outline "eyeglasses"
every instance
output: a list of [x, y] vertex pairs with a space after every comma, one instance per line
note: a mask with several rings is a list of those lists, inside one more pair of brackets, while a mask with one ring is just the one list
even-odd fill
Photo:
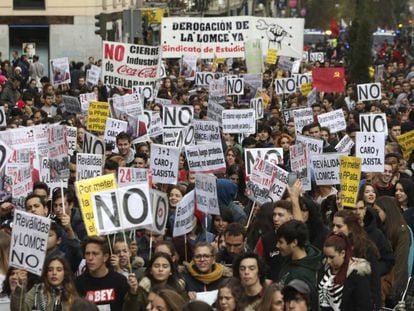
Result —
[[198, 255], [194, 255], [194, 259], [197, 260], [205, 259], [209, 259], [213, 257], [213, 255], [209, 254], [196, 254]]

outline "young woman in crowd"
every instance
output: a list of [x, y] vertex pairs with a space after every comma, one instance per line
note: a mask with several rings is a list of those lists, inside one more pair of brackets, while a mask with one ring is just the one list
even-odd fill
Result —
[[395, 188], [395, 195], [394, 195], [401, 210], [403, 212], [407, 211], [409, 209], [414, 207], [414, 184], [411, 180], [403, 178], [402, 178], [396, 183]]
[[372, 184], [366, 183], [366, 184], [362, 186], [359, 192], [358, 196], [358, 200], [363, 200], [366, 207], [368, 207], [372, 208], [374, 204], [377, 197], [377, 193]]
[[341, 233], [336, 234], [332, 234], [326, 239], [323, 250], [325, 257], [325, 263], [319, 276], [318, 286], [320, 310], [364, 311], [368, 310], [372, 310], [372, 304], [369, 279], [371, 271], [369, 263], [365, 259], [352, 257], [352, 247], [346, 236]]
[[[181, 311], [183, 306], [187, 300], [185, 299], [173, 289], [171, 288], [158, 287], [154, 287], [150, 292], [148, 296], [148, 303], [146, 307], [146, 311]], [[124, 310], [130, 310], [126, 309], [124, 306]]]
[[243, 298], [244, 296], [244, 291], [242, 286], [239, 280], [235, 278], [229, 278], [223, 285], [219, 287], [216, 301], [214, 305], [217, 311], [232, 311], [243, 310], [246, 304]]
[[36, 284], [27, 292], [27, 284], [24, 284], [20, 278], [18, 286], [11, 296], [11, 310], [27, 311], [32, 310], [46, 311], [49, 310], [60, 310], [65, 311], [69, 310], [75, 299], [78, 295], [72, 277], [72, 273], [68, 264], [64, 258], [58, 256], [54, 256], [47, 259], [44, 265], [41, 278], [41, 283]]
[[290, 155], [289, 148], [292, 143], [293, 143], [293, 139], [289, 134], [283, 133], [277, 138], [276, 143], [276, 147], [279, 147], [283, 149], [283, 161], [284, 167], [288, 170], [290, 170]]
[[225, 155], [226, 166], [228, 169], [231, 165], [236, 164], [237, 164], [241, 165], [243, 163], [241, 155], [241, 152], [235, 147], [230, 147], [226, 150]]
[[283, 311], [286, 309], [285, 308], [282, 291], [283, 290], [283, 286], [277, 283], [274, 283], [267, 286], [266, 287], [262, 298], [261, 301], [256, 308], [256, 311]]
[[395, 258], [395, 264], [391, 274], [393, 274], [388, 288], [383, 287], [383, 295], [397, 303], [407, 284], [409, 273], [411, 274], [412, 268], [412, 260], [409, 262], [411, 242], [410, 230], [403, 217], [398, 205], [397, 201], [394, 197], [386, 196], [380, 196], [375, 202], [374, 208], [377, 212], [382, 224], [382, 228], [387, 238], [391, 244]]

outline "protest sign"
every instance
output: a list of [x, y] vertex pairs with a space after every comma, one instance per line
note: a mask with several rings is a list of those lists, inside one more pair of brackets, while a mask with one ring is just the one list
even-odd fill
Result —
[[76, 152], [77, 136], [77, 127], [67, 126], [66, 127], [67, 138], [68, 148], [68, 155], [70, 156], [74, 155], [75, 150]]
[[347, 207], [355, 208], [357, 201], [357, 197], [359, 189], [359, 185], [361, 174], [361, 159], [356, 157], [350, 156], [340, 156], [340, 174], [341, 194], [341, 198], [342, 206]]
[[243, 78], [235, 77], [233, 78], [227, 78], [226, 81], [226, 95], [243, 95], [244, 93], [244, 80]]
[[209, 86], [209, 94], [208, 103], [212, 103], [221, 105], [225, 103], [226, 91], [226, 82], [224, 78], [222, 78], [215, 80], [211, 81], [210, 85]]
[[150, 167], [152, 170], [153, 182], [155, 183], [176, 184], [178, 180], [178, 169], [180, 149], [175, 147], [170, 147], [162, 145], [156, 144], [151, 145]]
[[297, 177], [302, 182], [303, 190], [307, 191], [311, 190], [311, 182], [310, 159], [310, 154], [308, 148], [306, 144], [298, 143], [298, 142], [294, 145], [290, 145], [289, 149], [291, 168], [292, 172], [297, 173]]
[[214, 73], [212, 72], [196, 72], [195, 81], [195, 85], [197, 86], [208, 87], [210, 84], [214, 79]]
[[[18, 183], [13, 184], [11, 193], [12, 195], [12, 202], [16, 207], [21, 209], [25, 209], [25, 201], [27, 197], [33, 190], [33, 182], [29, 175], [28, 178]], [[30, 171], [30, 167], [27, 167], [27, 171], [31, 172]]]
[[98, 85], [101, 73], [101, 67], [95, 65], [91, 65], [90, 69], [88, 71], [87, 69], [86, 78], [86, 82], [91, 84], [94, 85]]
[[259, 39], [255, 39], [251, 40], [245, 41], [244, 45], [245, 51], [245, 59], [246, 63], [247, 71], [252, 74], [257, 73], [262, 73], [263, 65], [263, 57], [261, 44], [261, 40]]
[[128, 124], [128, 122], [116, 119], [111, 118], [107, 118], [106, 120], [106, 124], [104, 134], [104, 140], [105, 144], [111, 144], [116, 147], [116, 138], [119, 133], [123, 132], [127, 132]]
[[267, 50], [266, 61], [267, 64], [276, 64], [277, 58], [277, 49], [271, 48]]
[[279, 56], [278, 59], [277, 64], [277, 68], [284, 71], [291, 71], [291, 70], [293, 66], [293, 62], [290, 57], [284, 56]]
[[81, 180], [101, 176], [103, 167], [103, 155], [97, 154], [76, 153], [76, 180]]
[[115, 87], [120, 87], [132, 90], [134, 86], [141, 84], [155, 83], [158, 77], [159, 68], [160, 64], [159, 59], [159, 53], [160, 51], [158, 46], [147, 46], [105, 41], [103, 43], [102, 72], [102, 80], [105, 85], [109, 85]]
[[255, 148], [249, 149], [245, 149], [245, 172], [246, 176], [250, 176], [252, 172], [253, 166], [256, 160], [257, 159], [266, 160], [271, 162], [275, 164], [275, 165], [283, 163], [283, 148]]
[[314, 122], [313, 111], [312, 113], [312, 108], [304, 108], [300, 109], [296, 109], [292, 111], [292, 114], [294, 119], [295, 129], [296, 133], [301, 134], [302, 132], [303, 127]]
[[224, 110], [224, 107], [220, 105], [209, 101], [208, 104], [207, 111], [207, 115], [208, 119], [216, 122], [220, 124], [221, 126], [222, 122], [222, 114]]
[[362, 113], [360, 114], [359, 115], [359, 123], [361, 128], [361, 132], [376, 132], [385, 133], [385, 135], [388, 135], [387, 117], [385, 113]]
[[238, 75], [243, 78], [244, 83], [244, 87], [243, 94], [238, 96], [239, 101], [239, 105], [244, 104], [248, 104], [246, 105], [247, 107], [250, 103], [251, 99], [255, 97], [262, 97], [263, 99], [263, 104], [265, 105], [264, 97], [265, 96], [260, 94], [263, 88], [263, 81], [262, 74], [249, 74], [245, 73], [247, 74]]
[[163, 106], [167, 105], [171, 105], [172, 104], [172, 100], [168, 99], [160, 98], [157, 97], [154, 99], [155, 103], [161, 104]]
[[384, 70], [384, 64], [383, 64], [376, 66], [375, 70], [375, 74], [374, 81], [377, 82], [381, 82], [383, 78]]
[[70, 113], [74, 113], [74, 114], [83, 112], [82, 111], [81, 106], [81, 104], [78, 98], [73, 96], [71, 96], [63, 95], [63, 102], [65, 109], [66, 112]]
[[379, 83], [359, 84], [357, 86], [357, 90], [358, 100], [360, 101], [364, 101], [379, 100], [382, 98], [381, 91], [381, 83], [377, 82]]
[[222, 111], [222, 121], [223, 133], [246, 133], [253, 134], [256, 132], [255, 109], [229, 109]]
[[106, 234], [115, 233], [124, 230], [128, 230], [142, 228], [151, 224], [153, 220], [152, 216], [152, 212], [150, 204], [149, 186], [146, 182], [142, 184], [138, 184], [126, 186], [116, 189], [106, 191], [96, 192], [92, 194], [93, 209], [97, 226], [97, 230], [98, 234]]
[[206, 214], [213, 215], [220, 215], [220, 211], [218, 202], [217, 193], [216, 177], [211, 175], [203, 174], [196, 174], [195, 188], [195, 192], [197, 205], [197, 209]]
[[317, 101], [317, 92], [315, 88], [313, 88], [311, 92], [307, 95], [307, 106], [309, 107]]
[[187, 146], [186, 145], [185, 150], [189, 171], [194, 172], [202, 173], [206, 173], [220, 171], [225, 171], [226, 167], [223, 151], [221, 143], [212, 143], [208, 144], [203, 144]]
[[300, 88], [301, 93], [303, 96], [307, 96], [311, 93], [312, 89], [312, 84], [310, 83], [305, 83], [301, 85]]
[[289, 173], [280, 167], [279, 166], [275, 166], [276, 171], [274, 180], [270, 188], [269, 193], [269, 198], [270, 198], [272, 202], [276, 202], [282, 199], [288, 183], [288, 177]]
[[192, 145], [194, 142], [194, 136], [195, 132], [193, 124], [188, 126], [180, 129], [180, 132], [179, 132], [175, 142], [175, 147], [177, 147], [181, 150], [183, 146], [190, 145]]
[[95, 92], [91, 92], [89, 93], [85, 93], [79, 94], [79, 98], [81, 107], [81, 111], [86, 115], [87, 115], [89, 107], [89, 103], [92, 101], [98, 101], [98, 97], [96, 93]]
[[214, 121], [201, 120], [195, 119], [194, 121], [193, 119], [194, 132], [195, 130], [194, 136], [194, 140], [196, 144], [200, 143], [204, 143], [208, 142], [209, 143], [214, 142], [212, 143], [217, 143], [221, 142], [220, 129], [218, 122]]
[[152, 100], [154, 91], [152, 85], [136, 85], [138, 86], [134, 86], [133, 89], [134, 93], [137, 93], [140, 97], [141, 98], [145, 100]]
[[118, 170], [118, 185], [120, 186], [124, 186], [132, 184], [143, 183], [149, 183], [148, 169], [144, 168], [126, 167], [119, 167]]
[[114, 174], [108, 174], [102, 176], [96, 177], [75, 182], [75, 186], [76, 192], [79, 202], [85, 226], [88, 236], [93, 236], [97, 235], [97, 232], [95, 224], [95, 219], [93, 209], [92, 194], [96, 192], [116, 189], [117, 186]]
[[144, 110], [140, 95], [137, 93], [130, 94], [126, 94], [122, 96], [113, 97], [112, 100], [114, 111], [114, 115], [119, 119], [124, 117], [125, 115], [130, 116], [138, 116], [142, 115]]
[[179, 62], [180, 66], [180, 75], [185, 77], [186, 80], [194, 80], [195, 74], [197, 70], [197, 55], [196, 55], [192, 53], [183, 53], [181, 57]]
[[151, 137], [155, 137], [163, 134], [163, 126], [161, 117], [159, 112], [152, 112], [150, 116], [150, 120], [149, 125], [147, 128], [147, 132], [150, 138]]
[[49, 150], [48, 154], [49, 164], [51, 179], [55, 181], [67, 179], [69, 176], [69, 165], [68, 148], [66, 128], [64, 125], [58, 125], [54, 124], [49, 126], [48, 130], [49, 142]]
[[354, 145], [354, 143], [351, 137], [350, 137], [346, 134], [338, 143], [335, 147], [336, 150], [341, 153], [347, 153], [349, 154], [351, 150]]
[[48, 155], [49, 149], [49, 133], [48, 128], [49, 130], [49, 124], [40, 124], [30, 128], [33, 129], [37, 146], [37, 149], [39, 157], [46, 156]]
[[182, 106], [173, 105], [169, 106], [163, 106], [163, 124], [164, 128], [183, 127], [190, 125], [191, 122], [194, 117], [194, 111], [192, 106]]
[[7, 120], [6, 115], [4, 110], [4, 106], [0, 106], [0, 126], [3, 127], [7, 126]]
[[149, 228], [154, 232], [160, 234], [164, 234], [166, 226], [168, 219], [168, 197], [166, 193], [153, 189], [150, 190], [150, 191], [153, 221], [152, 226]]
[[336, 153], [326, 153], [322, 155], [315, 155], [317, 154], [312, 155], [311, 160], [311, 164], [313, 168], [315, 181], [317, 185], [336, 185], [340, 183], [339, 173], [340, 167], [340, 162], [339, 157], [344, 154]]
[[264, 104], [263, 97], [255, 97], [257, 98], [252, 98], [250, 102], [250, 108], [254, 109], [255, 111], [255, 116], [256, 120], [261, 119], [264, 117]]
[[319, 154], [323, 152], [323, 140], [297, 134], [296, 137], [296, 143], [301, 143], [307, 145], [310, 154]]
[[307, 85], [311, 83], [312, 79], [312, 75], [310, 74], [292, 74], [291, 78], [294, 79], [295, 83], [296, 83], [296, 87], [300, 89], [302, 86], [303, 85]]
[[4, 141], [0, 140], [0, 171], [2, 171], [4, 167], [9, 160], [10, 156], [11, 156], [13, 151]]
[[182, 128], [165, 128], [163, 131], [163, 144], [166, 145], [171, 146], [175, 146], [175, 143], [179, 134], [180, 134]]
[[90, 102], [89, 107], [88, 113], [87, 128], [88, 131], [94, 131], [99, 133], [103, 133], [105, 129], [106, 123], [107, 118], [110, 116], [108, 103], [104, 102]]
[[323, 63], [324, 61], [324, 53], [322, 52], [312, 52], [310, 53], [309, 54], [309, 61], [312, 62], [318, 62]]
[[384, 172], [384, 167], [385, 137], [384, 133], [364, 132], [356, 132], [356, 156], [362, 159], [361, 166], [362, 172]]
[[274, 86], [276, 94], [281, 94], [279, 95], [287, 94], [291, 94], [296, 92], [298, 87], [297, 88], [296, 82], [294, 78], [283, 78], [279, 79], [275, 79], [274, 82]]
[[346, 129], [346, 123], [342, 108], [333, 111], [321, 114], [317, 116], [319, 122], [321, 126], [321, 127], [325, 127], [329, 128], [331, 133], [336, 133], [338, 132]]
[[10, 266], [22, 269], [35, 274], [41, 276], [46, 255], [51, 218], [43, 217], [16, 209], [14, 212], [13, 225], [11, 237], [11, 243], [9, 261]]
[[105, 152], [105, 145], [103, 140], [96, 136], [86, 131], [84, 131], [83, 140], [82, 151], [83, 153], [96, 154], [104, 154]]
[[411, 154], [414, 149], [414, 130], [412, 130], [408, 132], [401, 135], [397, 137], [398, 144], [401, 145], [401, 146], [403, 150], [403, 154], [405, 159], [408, 160]]
[[174, 223], [173, 232], [173, 237], [181, 236], [191, 232], [194, 226], [194, 220], [193, 222], [194, 217], [195, 195], [195, 191], [193, 190], [186, 194], [177, 205], [176, 207]]
[[276, 171], [276, 166], [273, 162], [263, 160], [257, 157], [253, 166], [251, 174], [246, 184], [246, 193], [249, 199], [260, 204], [263, 204], [270, 201], [269, 194], [270, 188], [274, 182]]
[[299, 58], [302, 56], [303, 44], [304, 20], [292, 18], [275, 18], [244, 16], [236, 16], [232, 17], [164, 17], [162, 20], [162, 54], [164, 58], [180, 58], [184, 54], [195, 54], [199, 58], [203, 59], [224, 58], [245, 58], [245, 53], [244, 42], [248, 40], [260, 39], [263, 48], [262, 55], [265, 55], [269, 48], [277, 49], [279, 55], [284, 55]]
[[57, 85], [64, 84], [70, 84], [71, 82], [71, 78], [69, 65], [69, 61], [67, 57], [62, 57], [64, 58], [60, 58], [52, 59], [50, 61], [50, 72], [51, 84], [55, 86]]

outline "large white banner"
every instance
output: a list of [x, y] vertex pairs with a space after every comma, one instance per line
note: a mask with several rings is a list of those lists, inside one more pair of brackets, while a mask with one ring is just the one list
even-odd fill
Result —
[[48, 238], [51, 220], [48, 218], [39, 216], [16, 209], [14, 213], [13, 227], [11, 237], [11, 245], [9, 261], [10, 265], [17, 268], [21, 268], [40, 276], [42, 271], [47, 249]]
[[247, 16], [236, 16], [234, 17], [208, 17], [204, 18], [196, 17], [164, 17], [162, 21], [162, 35], [161, 39], [162, 45], [162, 54], [163, 58], [181, 58], [183, 54], [189, 53], [194, 54], [203, 59], [216, 57], [223, 58], [245, 58], [245, 50], [244, 43], [249, 40], [261, 39], [263, 56], [269, 48], [277, 49], [279, 55], [283, 55], [298, 58], [302, 58], [303, 45], [304, 19], [294, 18], [267, 18]]
[[116, 42], [103, 41], [102, 71], [102, 80], [105, 85], [120, 87], [132, 90], [134, 86], [141, 84], [155, 83], [157, 79], [160, 65], [159, 58], [159, 47], [145, 46], [141, 45], [127, 44]]

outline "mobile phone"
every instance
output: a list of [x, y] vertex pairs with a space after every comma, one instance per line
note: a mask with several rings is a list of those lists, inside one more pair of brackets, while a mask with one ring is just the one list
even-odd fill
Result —
[[298, 178], [298, 176], [297, 172], [292, 172], [288, 174], [288, 184], [291, 188], [292, 187], [294, 183], [295, 183]]

